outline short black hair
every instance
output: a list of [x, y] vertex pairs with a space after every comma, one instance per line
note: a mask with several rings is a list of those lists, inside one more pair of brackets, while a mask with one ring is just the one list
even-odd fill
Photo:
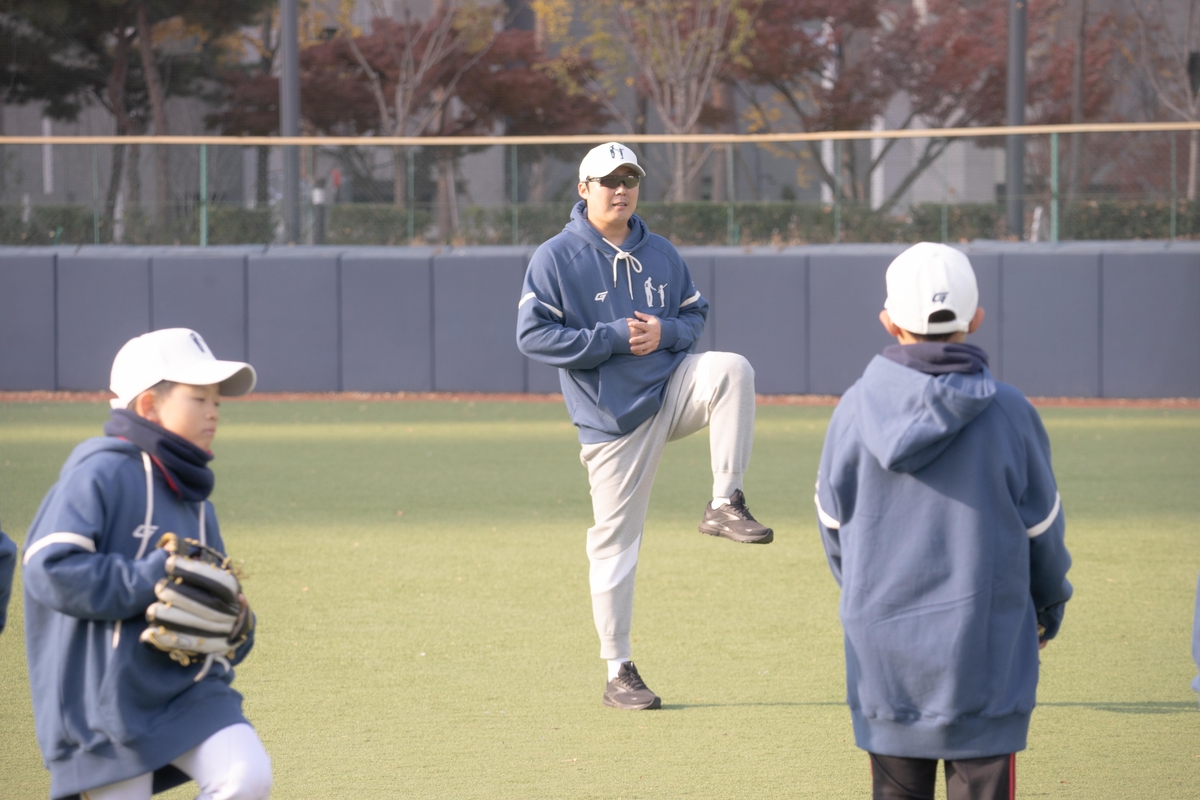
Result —
[[[953, 336], [955, 332], [951, 332], [938, 334], [919, 334], [911, 331], [907, 331], [911, 336], [921, 342], [944, 342], [949, 340]], [[930, 314], [928, 318], [928, 323], [942, 323], [955, 321], [957, 319], [955, 312], [949, 309], [941, 309]]]
[[[179, 383], [167, 380], [162, 380], [155, 384], [145, 391], [152, 391], [160, 399], [164, 397], [170, 393]], [[139, 392], [130, 402], [126, 408], [136, 412], [135, 406], [137, 399], [143, 392]]]

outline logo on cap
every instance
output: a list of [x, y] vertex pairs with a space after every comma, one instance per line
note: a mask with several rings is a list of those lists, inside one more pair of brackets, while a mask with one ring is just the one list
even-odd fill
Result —
[[620, 152], [620, 157], [624, 159], [624, 151], [623, 147], [619, 148], [614, 145], [610, 145], [609, 151], [611, 158], [617, 158], [617, 150], [621, 151]]
[[940, 292], [933, 295], [932, 302], [937, 303], [944, 303], [948, 295], [948, 292]]
[[190, 333], [190, 337], [197, 347], [201, 352], [207, 354], [208, 352], [203, 342], [198, 335], [194, 332]]

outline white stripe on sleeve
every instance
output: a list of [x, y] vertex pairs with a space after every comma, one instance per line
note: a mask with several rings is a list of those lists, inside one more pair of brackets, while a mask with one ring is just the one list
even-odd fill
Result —
[[519, 310], [525, 303], [531, 299], [535, 299], [559, 318], [564, 318], [564, 313], [555, 307], [537, 298], [536, 293], [531, 292], [522, 297], [518, 305]]
[[828, 528], [832, 530], [836, 530], [840, 529], [840, 522], [825, 512], [821, 506], [819, 499], [819, 495], [814, 494], [814, 501], [820, 522]]
[[680, 304], [680, 308], [685, 307], [698, 301], [701, 297], [701, 294], [698, 290], [695, 294], [685, 300]]
[[1054, 504], [1048, 516], [1041, 522], [1034, 526], [1027, 529], [1029, 538], [1035, 538], [1048, 530], [1055, 521], [1060, 513], [1061, 509], [1061, 498], [1060, 494], [1056, 492], [1056, 496]]
[[96, 543], [90, 538], [79, 534], [68, 532], [54, 532], [40, 539], [26, 550], [22, 563], [27, 565], [33, 555], [46, 547], [57, 544], [67, 544], [80, 547], [89, 552], [96, 553]]

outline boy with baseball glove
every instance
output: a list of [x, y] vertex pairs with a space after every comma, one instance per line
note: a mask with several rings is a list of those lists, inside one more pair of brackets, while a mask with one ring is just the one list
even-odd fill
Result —
[[112, 365], [113, 413], [101, 436], [77, 445], [39, 509], [25, 544], [23, 562], [27, 654], [37, 737], [51, 780], [51, 797], [90, 800], [139, 800], [192, 779], [200, 786], [198, 800], [259, 800], [270, 795], [271, 764], [255, 731], [242, 715], [242, 696], [231, 687], [234, 666], [245, 658], [253, 644], [254, 619], [224, 547], [209, 495], [214, 486], [210, 447], [217, 428], [219, 397], [250, 393], [257, 377], [249, 364], [217, 360], [199, 335], [184, 328], [147, 333], [126, 343]]
[[898, 343], [872, 359], [861, 378], [843, 395], [831, 419], [820, 464], [815, 501], [819, 526], [830, 567], [841, 588], [840, 614], [844, 630], [848, 698], [857, 745], [870, 753], [875, 800], [933, 799], [939, 759], [944, 760], [948, 800], [1011, 800], [1015, 795], [1015, 752], [1024, 749], [1038, 681], [1039, 649], [1057, 635], [1072, 588], [1065, 577], [1071, 562], [1064, 543], [1064, 518], [1051, 464], [1049, 440], [1037, 412], [1016, 388], [992, 379], [985, 351], [964, 341], [983, 321], [974, 273], [965, 254], [944, 245], [921, 243], [900, 254], [887, 269], [887, 300], [879, 319]]

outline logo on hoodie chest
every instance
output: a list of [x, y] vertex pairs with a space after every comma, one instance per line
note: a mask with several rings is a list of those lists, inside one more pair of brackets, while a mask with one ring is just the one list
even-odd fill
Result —
[[653, 276], [649, 276], [646, 280], [643, 287], [645, 292], [647, 306], [651, 308], [655, 307], [654, 300], [657, 298], [660, 307], [665, 308], [666, 290], [668, 284], [665, 282], [659, 285], [655, 285]]

